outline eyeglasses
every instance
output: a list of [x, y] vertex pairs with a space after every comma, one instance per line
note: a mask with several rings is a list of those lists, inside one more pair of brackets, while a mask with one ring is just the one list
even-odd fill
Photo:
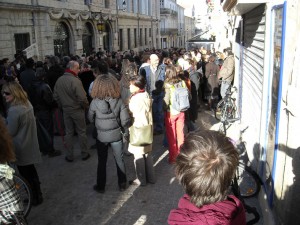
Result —
[[8, 92], [6, 92], [4, 90], [3, 95], [4, 95], [8, 96], [12, 94]]

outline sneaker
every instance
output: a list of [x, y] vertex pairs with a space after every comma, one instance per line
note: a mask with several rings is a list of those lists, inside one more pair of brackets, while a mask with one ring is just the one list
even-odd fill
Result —
[[62, 154], [60, 150], [54, 150], [48, 153], [48, 157], [53, 157], [60, 156]]
[[94, 185], [93, 187], [94, 191], [95, 191], [102, 194], [105, 192], [105, 189], [102, 189], [97, 186], [99, 185]]
[[89, 153], [85, 153], [87, 154], [83, 157], [82, 158], [83, 162], [84, 161], [90, 158], [90, 154]]

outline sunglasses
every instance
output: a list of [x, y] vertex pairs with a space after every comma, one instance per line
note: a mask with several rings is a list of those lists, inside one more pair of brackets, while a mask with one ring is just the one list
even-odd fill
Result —
[[4, 91], [3, 94], [4, 95], [8, 96], [12, 94], [11, 93]]

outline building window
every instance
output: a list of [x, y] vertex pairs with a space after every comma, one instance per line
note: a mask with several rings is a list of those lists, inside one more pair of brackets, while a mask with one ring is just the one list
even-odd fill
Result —
[[150, 27], [149, 30], [149, 37], [152, 37], [152, 31]]
[[160, 0], [160, 5], [162, 9], [164, 6], [164, 0]]
[[140, 46], [143, 46], [142, 40], [143, 42], [142, 35], [142, 28], [140, 28], [140, 38], [139, 36], [140, 42]]
[[60, 23], [57, 24], [54, 31], [54, 35], [53, 39], [54, 43], [54, 54], [57, 56], [63, 56], [70, 55], [69, 46], [69, 34], [68, 29], [65, 23], [60, 22]]
[[109, 3], [110, 1], [109, 0], [105, 0], [104, 4], [105, 6], [105, 8], [110, 8], [110, 4]]
[[128, 27], [127, 31], [127, 35], [128, 49], [132, 48], [131, 47], [131, 43], [130, 34], [130, 30]]
[[30, 37], [29, 33], [22, 33], [20, 34], [15, 34], [14, 36], [15, 40], [15, 44], [16, 52], [21, 52], [25, 49], [30, 46]]
[[90, 23], [86, 23], [83, 27], [82, 41], [83, 45], [83, 53], [87, 54], [85, 55], [90, 55], [92, 52], [93, 47], [92, 45], [93, 35], [93, 31], [92, 27]]
[[144, 36], [145, 40], [145, 45], [149, 44], [147, 42], [147, 28], [145, 28], [145, 32]]
[[122, 52], [123, 48], [123, 29], [119, 29], [119, 48]]
[[134, 32], [134, 46], [136, 49], [137, 45], [137, 30], [135, 27]]

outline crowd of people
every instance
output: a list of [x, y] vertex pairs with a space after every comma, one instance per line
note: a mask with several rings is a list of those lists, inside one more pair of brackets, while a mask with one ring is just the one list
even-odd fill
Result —
[[[0, 65], [0, 81], [2, 97], [0, 103], [0, 111], [12, 140], [16, 157], [15, 162], [21, 175], [29, 182], [33, 192], [33, 205], [40, 205], [43, 201], [38, 173], [34, 164], [41, 162], [41, 154], [53, 157], [61, 155], [62, 151], [54, 148], [54, 136], [56, 132], [64, 137], [65, 157], [66, 162], [71, 163], [77, 158], [74, 152], [73, 139], [76, 133], [79, 140], [82, 160], [88, 160], [90, 156], [86, 130], [88, 122], [94, 126], [93, 136], [97, 144], [91, 147], [96, 147], [98, 155], [98, 163], [96, 183], [92, 188], [99, 193], [105, 193], [106, 177], [106, 165], [109, 145], [112, 149], [117, 169], [119, 190], [123, 191], [127, 188], [128, 184], [137, 183], [142, 186], [155, 183], [156, 179], [151, 152], [153, 135], [164, 135], [163, 145], [168, 146], [169, 154], [168, 162], [178, 166], [182, 164], [178, 157], [185, 142], [187, 134], [197, 129], [196, 122], [200, 103], [210, 111], [224, 94], [234, 77], [234, 59], [230, 49], [225, 49], [222, 53], [202, 48], [189, 51], [182, 49], [171, 48], [162, 50], [148, 49], [138, 54], [133, 51], [118, 52], [99, 51], [87, 56], [65, 56], [61, 58], [54, 56], [46, 56], [43, 62], [17, 55], [13, 63], [7, 58], [2, 59]], [[178, 87], [188, 90], [189, 107], [182, 111], [174, 107], [176, 101], [174, 96]], [[136, 180], [128, 181], [126, 177], [126, 166], [123, 159], [124, 155], [133, 155], [136, 172]], [[149, 140], [138, 140], [145, 132], [149, 132]], [[223, 197], [215, 200], [220, 201], [225, 199], [225, 193], [221, 192]], [[205, 202], [195, 206], [199, 207], [213, 202]], [[47, 132], [43, 135], [42, 129]]]

